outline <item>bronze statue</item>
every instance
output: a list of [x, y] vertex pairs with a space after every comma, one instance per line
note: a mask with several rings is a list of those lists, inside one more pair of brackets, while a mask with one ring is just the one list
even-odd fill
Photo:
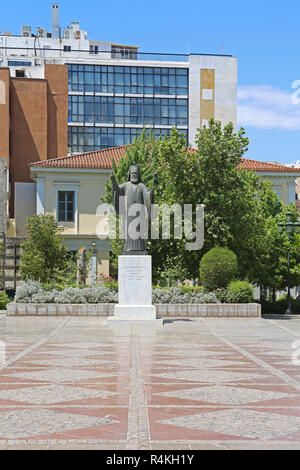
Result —
[[[148, 225], [151, 214], [151, 206], [154, 202], [154, 187], [156, 174], [155, 173], [152, 187], [149, 191], [146, 186], [141, 181], [140, 168], [134, 161], [129, 168], [128, 179], [126, 183], [118, 185], [114, 175], [111, 176], [112, 186], [112, 200], [117, 214], [123, 215], [123, 238], [125, 239], [123, 251], [122, 255], [143, 255], [147, 254], [146, 243], [148, 236]], [[133, 212], [137, 207], [139, 210], [139, 215]], [[132, 207], [137, 204], [140, 206]], [[135, 234], [133, 237], [133, 230]]]

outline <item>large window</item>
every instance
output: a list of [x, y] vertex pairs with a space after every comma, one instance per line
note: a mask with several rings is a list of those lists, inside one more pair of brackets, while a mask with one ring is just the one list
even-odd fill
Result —
[[152, 67], [137, 67], [115, 66], [85, 65], [73, 64], [69, 64], [69, 91], [91, 92], [114, 93], [148, 94], [155, 95], [188, 95], [188, 68]]
[[18, 61], [8, 60], [8, 66], [31, 66], [31, 62], [25, 61]]
[[75, 192], [73, 191], [58, 191], [58, 222], [74, 222], [75, 218]]
[[[69, 127], [68, 142], [68, 151], [72, 153], [81, 153], [101, 149], [118, 146], [130, 143], [142, 132], [142, 128], [129, 128], [107, 127], [93, 127], [71, 126]], [[165, 136], [170, 135], [171, 129], [161, 129], [157, 128], [152, 130], [157, 139], [160, 135]], [[187, 141], [187, 130], [179, 130], [179, 132], [184, 134]], [[151, 132], [148, 127], [145, 132]]]
[[69, 122], [81, 122], [127, 124], [169, 125], [173, 126], [178, 125], [188, 126], [188, 99], [156, 98], [131, 98], [99, 96], [83, 96], [71, 95], [69, 98]]

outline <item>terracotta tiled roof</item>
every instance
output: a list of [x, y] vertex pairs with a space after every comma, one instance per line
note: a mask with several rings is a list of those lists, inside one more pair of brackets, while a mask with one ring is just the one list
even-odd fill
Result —
[[123, 146], [94, 151], [81, 154], [75, 154], [68, 156], [52, 159], [35, 162], [28, 165], [32, 168], [71, 168], [94, 169], [111, 169], [113, 159], [116, 163], [120, 158], [125, 155], [127, 145]]
[[244, 169], [250, 170], [258, 172], [275, 172], [296, 173], [300, 173], [300, 168], [294, 168], [281, 164], [269, 162], [263, 162], [250, 159], [246, 158], [242, 158], [242, 160], [240, 164], [239, 163], [239, 168]]
[[[80, 154], [76, 154], [59, 158], [41, 161], [29, 164], [31, 168], [55, 168], [100, 169], [111, 169], [113, 160], [117, 163], [121, 157], [125, 155], [127, 145], [122, 146], [90, 152]], [[281, 164], [258, 161], [246, 158], [242, 158], [238, 168], [242, 169], [251, 170], [257, 172], [263, 172], [270, 173], [268, 172], [295, 173], [300, 173], [300, 168], [294, 168]]]

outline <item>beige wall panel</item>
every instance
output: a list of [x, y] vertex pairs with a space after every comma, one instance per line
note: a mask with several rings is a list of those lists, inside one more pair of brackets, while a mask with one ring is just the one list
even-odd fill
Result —
[[[202, 120], [208, 120], [215, 117], [215, 70], [202, 69], [200, 73], [200, 116], [201, 128], [202, 126]], [[212, 90], [212, 99], [204, 99], [206, 89], [207, 90]]]

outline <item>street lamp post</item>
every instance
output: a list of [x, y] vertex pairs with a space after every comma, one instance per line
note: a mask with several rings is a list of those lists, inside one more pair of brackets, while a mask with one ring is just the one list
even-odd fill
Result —
[[300, 229], [300, 223], [298, 222], [292, 222], [293, 214], [289, 210], [286, 214], [287, 218], [287, 222], [285, 223], [282, 222], [278, 224], [279, 228], [279, 232], [281, 233], [285, 232], [287, 234], [288, 238], [288, 279], [287, 277], [288, 285], [288, 298], [287, 296], [288, 304], [287, 309], [285, 313], [288, 314], [292, 314], [291, 304], [290, 287], [290, 238], [292, 233], [297, 233]]

